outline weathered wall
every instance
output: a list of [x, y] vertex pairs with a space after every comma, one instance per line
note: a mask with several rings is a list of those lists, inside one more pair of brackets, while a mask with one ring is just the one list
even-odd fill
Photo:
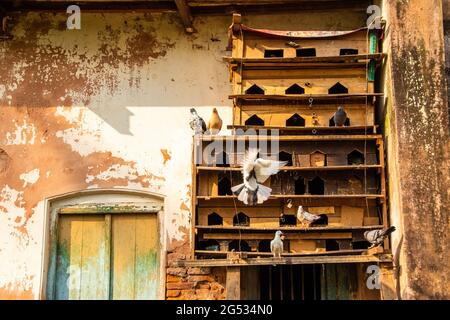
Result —
[[[221, 57], [225, 55], [226, 34], [230, 21], [230, 16], [196, 17], [195, 27], [199, 31], [191, 37], [185, 34], [176, 14], [121, 13], [82, 13], [82, 30], [65, 30], [65, 13], [25, 13], [13, 16], [13, 40], [0, 42], [0, 147], [3, 151], [0, 156], [0, 299], [22, 298], [27, 299], [41, 298], [40, 287], [42, 280], [42, 254], [46, 249], [44, 238], [45, 199], [69, 192], [91, 188], [106, 188], [117, 187], [146, 190], [165, 195], [164, 211], [163, 250], [168, 252], [168, 260], [185, 257], [189, 254], [191, 158], [191, 132], [188, 125], [188, 107], [195, 106], [206, 120], [213, 106], [217, 106], [226, 126], [231, 119], [227, 68]], [[330, 14], [320, 12], [284, 15], [255, 16], [245, 20], [252, 26], [278, 29], [353, 29], [365, 23], [365, 14], [345, 10]], [[210, 279], [210, 270], [169, 270], [167, 286], [174, 298], [223, 298], [223, 278], [219, 269]], [[211, 295], [203, 290], [215, 287]]]
[[388, 159], [389, 198], [391, 222], [399, 230], [392, 235], [394, 256], [397, 267], [397, 295], [402, 299], [438, 299], [449, 298], [449, 253], [448, 238], [450, 205], [449, 200], [450, 181], [449, 172], [449, 142], [447, 104], [447, 90], [445, 80], [444, 63], [443, 14], [441, 1], [435, 0], [394, 1], [388, 0], [383, 3], [383, 16], [387, 20], [386, 37], [384, 43], [384, 49], [388, 54], [385, 72], [385, 88], [386, 96], [384, 125]]

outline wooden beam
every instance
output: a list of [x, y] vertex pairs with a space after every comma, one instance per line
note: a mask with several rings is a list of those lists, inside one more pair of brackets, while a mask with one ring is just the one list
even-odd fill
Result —
[[193, 23], [192, 25], [193, 19], [190, 10], [189, 6], [187, 5], [186, 0], [175, 0], [175, 3], [177, 7], [184, 26], [187, 33], [192, 33], [194, 32]]
[[[302, 239], [300, 240], [309, 239], [313, 240], [318, 239], [352, 239], [352, 232], [343, 232], [337, 233], [335, 232], [331, 233], [319, 232], [314, 233], [298, 233], [296, 234], [286, 233], [286, 240], [293, 240]], [[239, 239], [248, 240], [272, 240], [274, 236], [272, 233], [243, 233], [239, 235]], [[238, 237], [233, 233], [204, 233], [202, 239], [225, 240], [234, 240]]]
[[330, 264], [353, 263], [371, 263], [392, 262], [392, 254], [383, 254], [378, 256], [368, 255], [353, 255], [331, 256], [309, 256], [293, 257], [271, 258], [252, 258], [235, 260], [229, 259], [209, 259], [187, 260], [178, 260], [171, 263], [171, 267], [240, 267], [260, 265], [272, 265], [276, 264], [281, 265], [292, 265], [315, 264]]
[[[344, 166], [334, 166], [312, 167], [299, 167], [293, 166], [283, 167], [280, 171], [284, 172], [291, 171], [314, 171], [312, 172], [319, 171], [349, 171], [356, 170], [377, 169], [381, 169], [383, 165], [346, 165]], [[197, 172], [204, 171], [220, 171], [224, 172], [231, 171], [242, 171], [242, 167], [218, 167], [196, 166]]]
[[274, 140], [276, 139], [280, 141], [341, 141], [345, 140], [349, 141], [368, 140], [376, 140], [383, 137], [381, 135], [373, 134], [369, 134], [365, 135], [363, 134], [361, 135], [309, 135], [295, 136], [289, 135], [283, 136], [247, 135], [211, 136], [209, 135], [195, 136], [195, 140], [196, 139], [208, 142], [209, 141], [231, 141], [229, 140], [238, 141], [243, 141], [247, 140], [249, 141]]
[[[316, 256], [324, 256], [347, 255], [360, 255], [367, 252], [367, 250], [361, 249], [357, 249], [355, 250], [342, 250], [319, 252], [312, 252], [290, 253], [282, 253], [282, 257], [295, 257]], [[215, 256], [226, 256], [230, 252], [223, 251], [196, 250], [195, 253], [200, 255]], [[274, 255], [270, 252], [237, 252], [249, 257], [252, 256], [271, 257]]]
[[[290, 199], [288, 198], [297, 199], [371, 199], [384, 198], [385, 196], [377, 194], [346, 194], [342, 195], [271, 195], [268, 199]], [[202, 200], [225, 199], [237, 199], [237, 196], [224, 195], [226, 196], [198, 196], [197, 199]]]
[[240, 287], [241, 289], [240, 280], [241, 276], [240, 269], [239, 267], [233, 267], [235, 266], [231, 267], [227, 267], [226, 282], [226, 299], [229, 300], [240, 300]]
[[225, 227], [221, 226], [211, 226], [197, 225], [196, 228], [200, 230], [205, 230], [226, 231], [230, 232], [251, 231], [266, 231], [273, 232], [271, 231], [281, 230], [285, 232], [304, 232], [331, 231], [335, 231], [358, 230], [367, 230], [380, 229], [384, 227], [382, 225], [366, 226], [338, 226], [316, 227], [303, 228], [301, 227], [282, 227], [272, 228], [256, 227], [234, 226]]

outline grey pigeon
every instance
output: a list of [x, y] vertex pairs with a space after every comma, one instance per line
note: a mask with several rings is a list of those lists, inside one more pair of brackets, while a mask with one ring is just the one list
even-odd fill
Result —
[[249, 149], [246, 153], [242, 166], [243, 183], [237, 185], [232, 187], [231, 190], [233, 194], [238, 196], [238, 200], [242, 201], [247, 205], [253, 205], [260, 204], [267, 200], [270, 196], [272, 189], [262, 184], [272, 175], [277, 173], [279, 169], [287, 164], [287, 161], [266, 160], [258, 157], [259, 149]]
[[343, 126], [345, 123], [347, 119], [347, 115], [342, 106], [339, 106], [333, 117], [333, 119], [336, 127], [337, 126]]
[[205, 121], [199, 116], [194, 108], [191, 108], [190, 110], [191, 116], [190, 121], [189, 123], [192, 130], [194, 131], [195, 135], [202, 134], [207, 130], [207, 127]]
[[370, 248], [381, 245], [385, 239], [389, 236], [389, 234], [395, 231], [396, 230], [395, 226], [391, 226], [391, 227], [384, 229], [379, 229], [367, 231], [364, 234], [365, 239], [370, 243], [373, 245]]
[[274, 258], [281, 258], [281, 255], [283, 251], [283, 239], [282, 241], [283, 233], [280, 231], [276, 231], [274, 239], [272, 240], [270, 244], [270, 248]]
[[303, 224], [307, 223], [305, 224], [309, 225], [321, 219], [322, 217], [318, 215], [313, 214], [308, 212], [301, 206], [299, 206], [297, 212], [297, 219]]

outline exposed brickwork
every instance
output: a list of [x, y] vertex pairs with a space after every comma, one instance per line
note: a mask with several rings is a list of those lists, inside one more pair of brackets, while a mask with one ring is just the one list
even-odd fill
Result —
[[224, 268], [198, 268], [194, 267], [184, 268], [175, 268], [167, 267], [166, 288], [166, 298], [169, 300], [216, 300], [225, 299], [225, 272]]

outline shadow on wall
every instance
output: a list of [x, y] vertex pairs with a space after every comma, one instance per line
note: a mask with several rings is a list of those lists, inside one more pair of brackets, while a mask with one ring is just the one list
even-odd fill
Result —
[[130, 117], [135, 115], [128, 108], [127, 106], [119, 105], [117, 106], [110, 106], [100, 107], [90, 106], [89, 109], [98, 116], [109, 125], [120, 133], [128, 135], [132, 135], [130, 128]]

